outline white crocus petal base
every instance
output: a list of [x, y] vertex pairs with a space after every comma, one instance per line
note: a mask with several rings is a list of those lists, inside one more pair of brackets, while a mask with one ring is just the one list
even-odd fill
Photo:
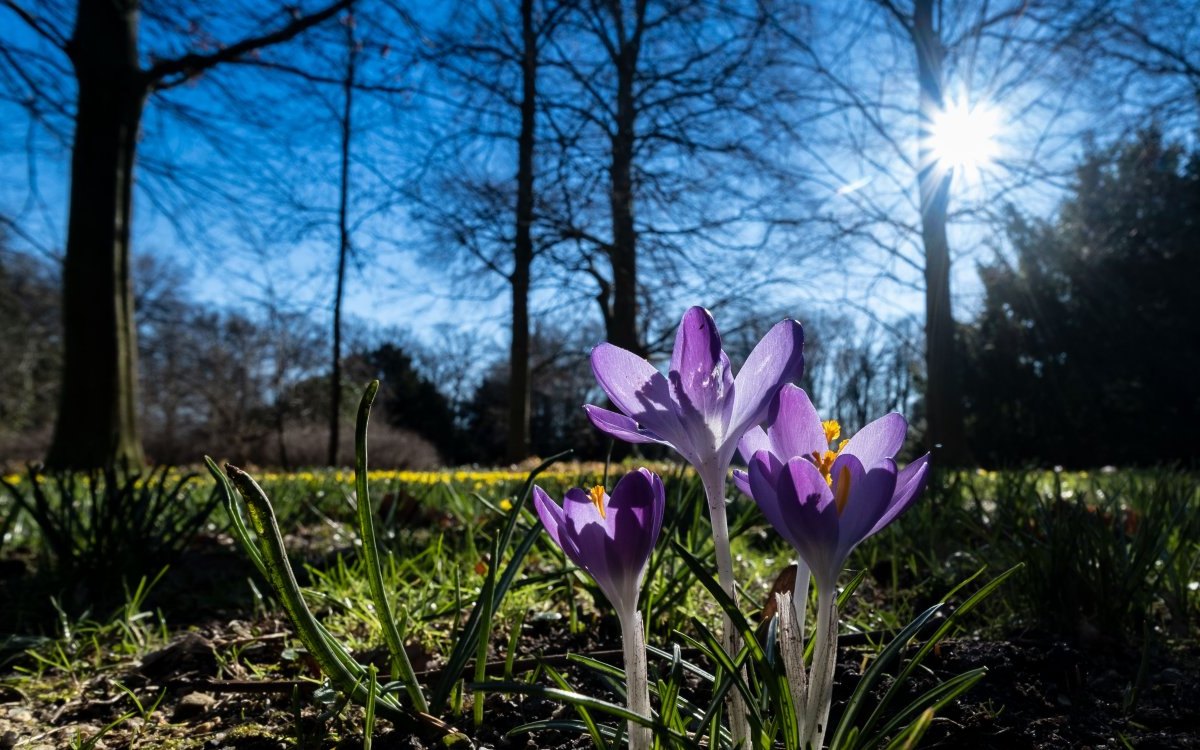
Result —
[[[652, 717], [648, 685], [648, 667], [642, 620], [640, 613], [635, 610], [631, 612], [618, 612], [622, 633], [627, 706], [633, 712], [648, 718]], [[650, 750], [652, 742], [652, 729], [631, 720], [628, 724], [629, 744], [630, 750]]]
[[804, 724], [808, 733], [807, 739], [802, 732], [801, 747], [823, 748], [830, 712], [833, 683], [837, 654], [837, 627], [838, 619], [836, 603], [836, 591], [818, 588], [817, 629], [808, 688], [808, 702]]

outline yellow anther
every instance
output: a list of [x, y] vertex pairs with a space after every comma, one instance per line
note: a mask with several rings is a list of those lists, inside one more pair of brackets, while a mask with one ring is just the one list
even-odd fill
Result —
[[[832, 486], [832, 478], [831, 473], [833, 464], [850, 440], [839, 441], [835, 450], [814, 451], [811, 455], [813, 462], [830, 486]], [[840, 437], [841, 431], [840, 424], [835, 420], [826, 420], [821, 423], [827, 443], [832, 443]]]
[[602, 519], [606, 517], [606, 511], [604, 506], [605, 488], [601, 485], [595, 485], [589, 492], [591, 500], [597, 509]]
[[839, 473], [839, 477], [838, 486], [835, 491], [834, 500], [839, 517], [841, 516], [847, 503], [850, 491], [850, 472], [848, 467], [843, 465]]
[[841, 433], [840, 426], [836, 420], [827, 420], [822, 422], [822, 426], [824, 431], [826, 442], [830, 443], [835, 440], [837, 440]]

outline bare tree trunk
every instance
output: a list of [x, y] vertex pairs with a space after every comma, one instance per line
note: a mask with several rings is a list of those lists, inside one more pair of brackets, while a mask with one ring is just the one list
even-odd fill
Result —
[[537, 111], [537, 43], [533, 13], [533, 0], [521, 0], [523, 50], [522, 67], [523, 92], [521, 104], [517, 184], [516, 225], [513, 272], [511, 277], [512, 297], [512, 330], [510, 356], [509, 410], [507, 452], [509, 461], [518, 462], [527, 457], [530, 449], [529, 434], [531, 390], [530, 379], [530, 338], [528, 303], [533, 255], [531, 227], [533, 221], [535, 128]]
[[150, 91], [182, 83], [219, 64], [289, 40], [329, 18], [351, 1], [341, 0], [308, 15], [294, 16], [281, 28], [201, 54], [193, 52], [157, 61], [144, 70], [140, 65], [138, 46], [139, 0], [78, 0], [73, 34], [64, 49], [72, 63], [78, 90], [72, 158], [69, 218], [63, 273], [63, 373], [58, 416], [45, 463], [54, 468], [88, 469], [118, 463], [139, 467], [144, 462], [137, 418], [137, 351], [130, 255], [133, 175], [140, 118]]
[[952, 174], [945, 166], [936, 164], [933, 154], [932, 129], [934, 119], [943, 108], [943, 45], [933, 22], [933, 0], [915, 0], [913, 36], [917, 54], [920, 90], [919, 167], [918, 180], [922, 221], [922, 237], [925, 250], [926, 318], [926, 359], [927, 379], [925, 396], [928, 425], [927, 443], [936, 453], [942, 465], [961, 465], [967, 461], [959, 361], [956, 349], [956, 334], [951, 305], [950, 282], [950, 256], [946, 228], [949, 193]]
[[50, 467], [85, 469], [118, 462], [138, 467], [144, 462], [136, 412], [137, 370], [134, 307], [130, 275], [130, 231], [133, 169], [138, 129], [147, 87], [138, 62], [137, 3], [130, 0], [81, 1], [68, 51], [78, 80], [77, 109], [71, 173], [70, 207], [63, 284], [64, 363], [58, 415], [46, 463]]
[[332, 332], [330, 409], [328, 426], [329, 434], [327, 453], [327, 464], [337, 467], [339, 458], [342, 382], [341, 354], [342, 344], [342, 312], [347, 261], [351, 250], [351, 241], [348, 214], [353, 98], [356, 73], [357, 53], [352, 21], [346, 21], [347, 65], [343, 88], [343, 111], [340, 119], [341, 131], [341, 153], [338, 220], [339, 230], [339, 247], [334, 302]]
[[[609, 254], [612, 271], [612, 298], [606, 321], [608, 342], [639, 354], [645, 354], [637, 328], [637, 240], [634, 219], [633, 159], [634, 155], [636, 114], [634, 90], [640, 39], [636, 32], [630, 37], [622, 36], [616, 62], [617, 84], [615, 131], [611, 140], [610, 191], [612, 242]], [[641, 22], [639, 12], [638, 29]]]

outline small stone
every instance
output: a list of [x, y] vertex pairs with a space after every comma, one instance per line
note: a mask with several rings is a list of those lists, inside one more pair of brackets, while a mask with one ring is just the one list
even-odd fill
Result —
[[8, 710], [8, 719], [17, 722], [28, 723], [34, 721], [34, 715], [29, 709], [22, 707], [16, 707]]
[[19, 739], [19, 737], [16, 732], [11, 730], [4, 733], [0, 738], [0, 749], [4, 750], [8, 750], [15, 747]]
[[194, 692], [186, 695], [178, 702], [172, 716], [173, 721], [187, 720], [204, 714], [218, 701], [214, 696], [200, 692]]

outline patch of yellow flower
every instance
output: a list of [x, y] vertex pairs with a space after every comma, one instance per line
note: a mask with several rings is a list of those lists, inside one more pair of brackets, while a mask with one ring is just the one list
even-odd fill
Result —
[[[451, 468], [424, 471], [408, 470], [368, 470], [368, 481], [372, 483], [393, 483], [421, 487], [444, 485], [480, 490], [525, 482], [534, 465], [527, 468], [521, 466], [489, 469], [470, 467]], [[262, 472], [256, 475], [261, 482], [297, 482], [310, 484], [332, 482], [341, 484], [354, 482], [353, 471], [339, 469], [326, 471]], [[586, 479], [603, 477], [605, 468], [602, 462], [574, 462], [555, 466], [539, 474], [539, 481], [565, 483], [583, 483]], [[623, 465], [612, 465], [609, 472], [614, 476], [623, 474], [630, 468]], [[670, 464], [652, 467], [665, 472], [673, 470]]]

